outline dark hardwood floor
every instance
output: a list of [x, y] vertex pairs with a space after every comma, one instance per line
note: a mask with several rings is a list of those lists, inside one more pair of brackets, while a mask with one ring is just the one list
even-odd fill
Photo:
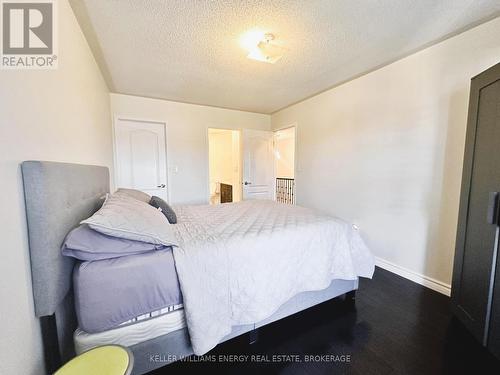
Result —
[[[449, 298], [377, 267], [373, 280], [362, 280], [356, 296], [355, 305], [346, 303], [340, 298], [329, 301], [260, 329], [258, 343], [248, 345], [248, 335], [236, 338], [220, 345], [207, 354], [211, 359], [230, 355], [253, 356], [261, 361], [239, 359], [243, 362], [234, 361], [198, 362], [199, 358], [192, 356], [189, 361], [177, 362], [150, 373], [155, 375], [166, 374], [202, 373], [213, 371], [218, 374], [358, 374], [362, 375], [385, 374], [500, 374], [500, 362], [482, 348], [462, 327], [452, 316], [449, 309]], [[283, 358], [282, 362], [273, 361], [273, 356], [292, 355], [296, 357]], [[305, 362], [307, 356], [329, 355], [329, 357], [318, 357], [312, 362]]]

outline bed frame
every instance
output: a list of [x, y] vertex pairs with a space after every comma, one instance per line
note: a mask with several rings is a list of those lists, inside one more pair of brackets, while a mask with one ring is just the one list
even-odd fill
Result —
[[[108, 167], [39, 161], [25, 161], [22, 165], [31, 265], [35, 315], [40, 319], [47, 372], [52, 373], [59, 367], [74, 356], [73, 334], [77, 324], [73, 302], [72, 281], [73, 259], [61, 255], [60, 247], [67, 233], [84, 219], [92, 215], [102, 205], [102, 198], [110, 189]], [[192, 354], [187, 327], [129, 347], [134, 354], [135, 364], [132, 373], [136, 375], [145, 373]], [[333, 280], [329, 287], [320, 291], [300, 293], [281, 306], [277, 312], [267, 319], [253, 324], [234, 326], [231, 333], [224, 338], [221, 342], [251, 331], [251, 340], [256, 338], [256, 330], [260, 327], [341, 295], [345, 294], [351, 298], [358, 287], [358, 281]]]

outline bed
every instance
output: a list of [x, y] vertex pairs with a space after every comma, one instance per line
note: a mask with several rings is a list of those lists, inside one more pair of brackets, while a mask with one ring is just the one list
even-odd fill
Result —
[[[74, 295], [72, 282], [75, 262], [61, 255], [60, 247], [67, 233], [100, 207], [103, 195], [109, 192], [109, 171], [106, 167], [36, 161], [22, 163], [29, 237], [35, 311], [41, 322], [48, 371], [53, 372], [55, 368], [75, 355], [75, 342], [77, 352], [108, 342], [122, 343], [131, 349], [135, 358], [134, 374], [142, 374], [194, 353], [202, 355], [219, 343], [248, 332], [325, 301], [356, 290], [358, 286], [358, 276], [371, 277], [373, 270], [373, 259], [355, 229], [343, 222], [324, 215], [312, 214], [310, 210], [272, 202], [252, 202], [234, 203], [217, 206], [180, 206], [175, 208], [180, 222], [174, 226], [180, 243], [171, 250], [184, 300], [166, 313], [160, 311], [157, 316], [145, 320], [128, 321], [124, 325], [90, 334], [77, 327], [75, 304], [81, 297], [77, 287]], [[335, 252], [322, 251], [329, 242], [338, 244]], [[273, 279], [272, 288], [265, 281], [275, 273], [281, 276]], [[314, 249], [315, 257], [305, 252], [306, 247]], [[335, 267], [323, 267], [326, 262]]]

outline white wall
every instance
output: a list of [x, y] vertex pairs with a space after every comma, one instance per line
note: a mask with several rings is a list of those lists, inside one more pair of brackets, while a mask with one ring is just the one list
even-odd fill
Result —
[[209, 164], [210, 186], [210, 196], [214, 195], [217, 183], [223, 183], [232, 185], [233, 189], [233, 202], [240, 201], [241, 180], [239, 171], [241, 162], [240, 153], [240, 147], [239, 131], [232, 130], [208, 129], [209, 145]]
[[19, 163], [25, 160], [47, 160], [112, 166], [112, 145], [109, 96], [107, 88], [67, 1], [59, 1], [59, 69], [52, 71], [0, 71], [0, 178], [1, 184], [0, 205], [1, 209], [0, 224], [0, 236], [2, 240], [2, 257], [0, 263], [0, 320], [2, 324], [0, 338], [0, 374], [40, 375], [44, 373], [42, 347], [38, 321], [34, 316], [23, 194]]
[[[233, 183], [232, 146], [232, 131], [221, 131], [209, 129], [209, 167], [210, 181], [211, 185], [218, 182], [229, 184]], [[215, 187], [211, 186], [211, 195]]]
[[208, 128], [241, 129], [255, 129], [270, 130], [270, 116], [261, 114], [190, 104], [118, 94], [111, 94], [111, 106], [113, 114], [122, 118], [128, 118], [166, 122], [167, 126], [167, 149], [169, 170], [168, 183], [170, 190], [170, 198], [172, 203], [208, 203], [209, 192]]
[[295, 168], [295, 127], [285, 129], [275, 132], [275, 151], [277, 152], [276, 157], [276, 177], [287, 178], [294, 178]]
[[451, 280], [465, 135], [470, 78], [500, 61], [500, 17], [376, 71], [273, 114], [272, 125], [275, 129], [297, 122], [298, 149], [297, 204], [314, 207], [359, 224], [363, 236], [376, 256], [415, 273], [449, 284]]

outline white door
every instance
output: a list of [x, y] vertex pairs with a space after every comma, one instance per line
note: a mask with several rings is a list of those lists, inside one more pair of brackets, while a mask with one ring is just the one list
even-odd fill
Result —
[[250, 130], [243, 130], [243, 186], [243, 200], [258, 199], [273, 199], [274, 195], [274, 167], [273, 144], [273, 132], [268, 131]]
[[130, 188], [140, 190], [148, 194], [158, 196], [168, 202], [167, 185], [166, 138], [165, 124], [161, 123], [121, 119], [117, 119], [115, 123], [114, 136], [115, 134], [115, 148], [116, 188]]

